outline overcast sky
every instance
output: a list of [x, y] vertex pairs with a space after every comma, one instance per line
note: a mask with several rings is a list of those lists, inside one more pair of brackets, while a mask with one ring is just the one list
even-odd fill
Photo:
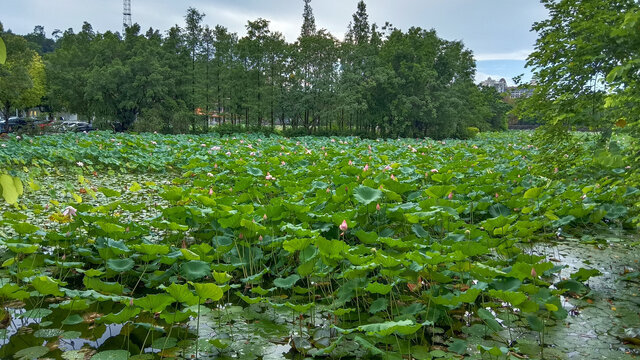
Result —
[[[450, 40], [461, 40], [473, 51], [478, 62], [478, 80], [484, 80], [487, 76], [511, 78], [521, 73], [529, 73], [524, 68], [525, 59], [532, 50], [537, 35], [529, 31], [533, 22], [544, 19], [548, 14], [538, 0], [366, 0], [370, 23], [376, 22], [381, 26], [387, 21], [402, 29], [417, 26], [428, 29], [434, 28], [441, 37]], [[271, 28], [283, 33], [288, 41], [293, 42], [297, 38], [302, 20], [303, 0], [132, 0], [132, 22], [140, 24], [143, 30], [153, 27], [164, 31], [176, 24], [182, 26], [187, 8], [193, 7], [206, 14], [204, 23], [212, 27], [219, 23], [242, 36], [246, 22], [261, 17], [271, 21]], [[43, 25], [48, 35], [55, 29], [64, 30], [70, 28], [78, 31], [84, 21], [90, 22], [96, 31], [122, 31], [122, 0], [2, 0], [2, 15], [0, 19], [5, 28], [19, 34], [30, 33], [35, 25]], [[313, 0], [311, 3], [318, 28], [325, 28], [342, 39], [359, 0]]]

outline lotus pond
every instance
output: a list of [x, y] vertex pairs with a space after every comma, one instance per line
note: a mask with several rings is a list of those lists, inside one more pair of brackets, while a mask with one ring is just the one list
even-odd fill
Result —
[[608, 152], [591, 151], [594, 139], [585, 134], [578, 149], [536, 149], [528, 132], [484, 134], [470, 141], [394, 140], [373, 141], [350, 138], [221, 137], [206, 135], [133, 135], [98, 132], [0, 139], [0, 181], [3, 197], [0, 219], [0, 358], [26, 359], [157, 359], [161, 358], [238, 359], [370, 358], [411, 359], [635, 358], [640, 352], [640, 266], [638, 262], [638, 177], [613, 145]]

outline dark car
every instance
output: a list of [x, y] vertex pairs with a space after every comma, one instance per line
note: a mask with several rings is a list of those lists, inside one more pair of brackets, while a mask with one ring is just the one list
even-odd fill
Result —
[[27, 118], [19, 117], [11, 117], [7, 120], [2, 120], [2, 122], [0, 122], [0, 132], [5, 133], [6, 133], [18, 130], [24, 127], [28, 124], [28, 120]]

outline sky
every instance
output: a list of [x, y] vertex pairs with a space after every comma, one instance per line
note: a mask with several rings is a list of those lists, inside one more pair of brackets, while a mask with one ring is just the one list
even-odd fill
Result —
[[[477, 61], [477, 82], [490, 77], [499, 79], [503, 77], [510, 83], [514, 76], [525, 73], [524, 80], [532, 78], [529, 69], [525, 69], [525, 60], [532, 49], [538, 34], [530, 31], [532, 24], [547, 17], [548, 13], [538, 0], [365, 0], [370, 23], [376, 23], [382, 26], [388, 21], [396, 27], [405, 30], [412, 26], [433, 29], [444, 39], [463, 41], [466, 47], [472, 50]], [[177, 24], [183, 26], [187, 8], [193, 7], [206, 14], [203, 22], [211, 27], [220, 24], [243, 36], [246, 22], [261, 17], [271, 21], [271, 29], [283, 33], [287, 41], [293, 42], [299, 34], [302, 21], [303, 0], [131, 0], [132, 20], [145, 30], [151, 27], [164, 31]], [[97, 32], [122, 31], [123, 5], [121, 0], [0, 0], [2, 7], [1, 21], [5, 27], [20, 35], [30, 33], [36, 25], [43, 25], [49, 37], [53, 30], [80, 29], [84, 21], [89, 22]], [[358, 0], [312, 0], [311, 4], [318, 28], [325, 28], [338, 38], [343, 38], [356, 7]]]

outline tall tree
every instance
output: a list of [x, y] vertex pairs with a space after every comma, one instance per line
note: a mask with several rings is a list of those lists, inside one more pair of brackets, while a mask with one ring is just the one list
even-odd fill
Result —
[[23, 109], [39, 105], [43, 96], [45, 95], [45, 81], [44, 64], [38, 53], [28, 47], [27, 41], [23, 37], [8, 33], [3, 33], [2, 36], [6, 44], [7, 52], [7, 58], [5, 64], [0, 66], [0, 108], [5, 119], [9, 117], [13, 109]]
[[302, 24], [300, 37], [311, 36], [316, 33], [316, 28], [315, 19], [312, 8], [310, 4], [312, 0], [304, 0], [303, 20], [303, 24]]
[[185, 35], [186, 43], [191, 55], [191, 97], [189, 103], [193, 113], [191, 123], [193, 133], [196, 131], [196, 110], [197, 106], [196, 99], [196, 61], [200, 48], [202, 37], [202, 21], [205, 15], [191, 6], [187, 11], [185, 18], [186, 27], [185, 30]]

